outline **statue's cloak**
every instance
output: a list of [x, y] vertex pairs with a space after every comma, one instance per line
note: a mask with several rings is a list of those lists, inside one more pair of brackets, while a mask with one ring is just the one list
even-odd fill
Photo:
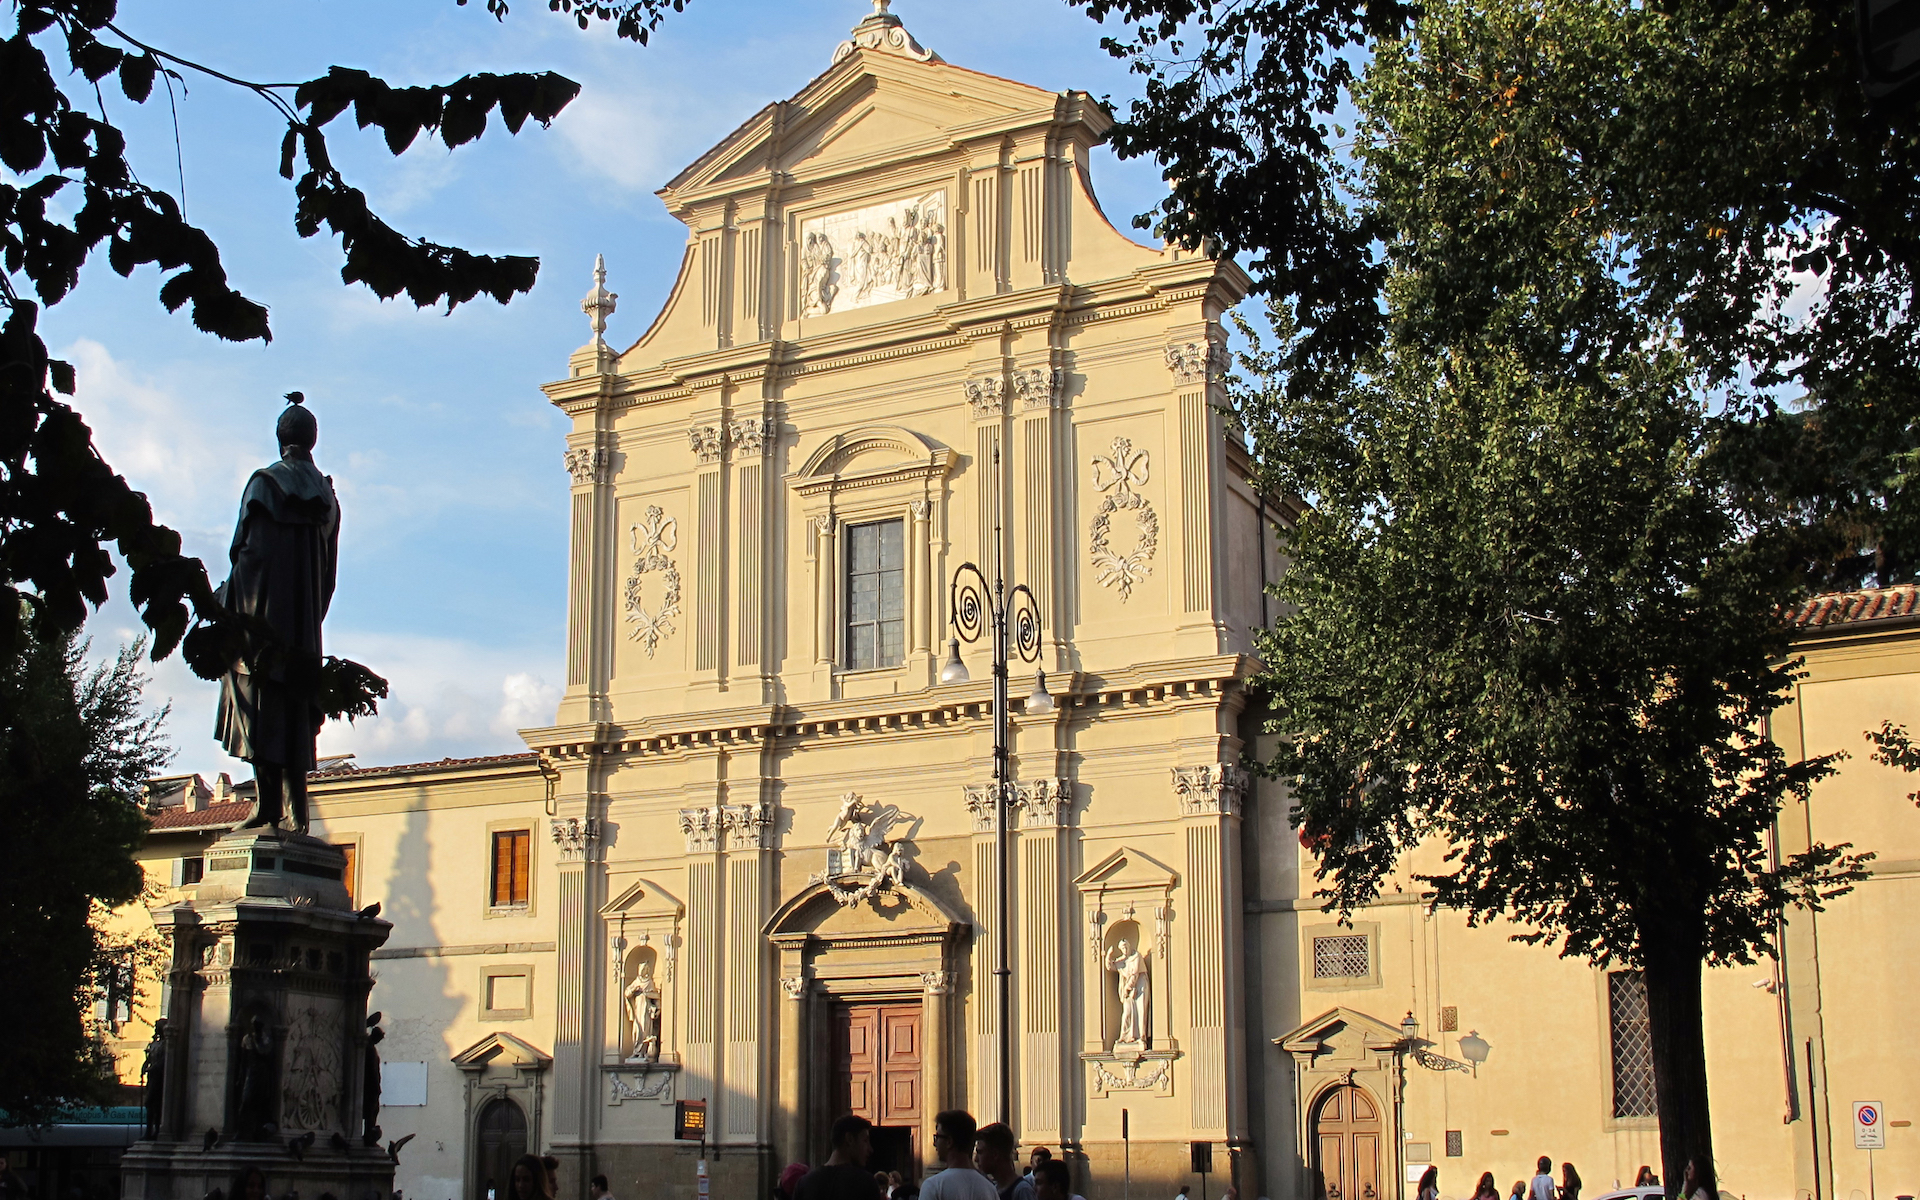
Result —
[[249, 639], [248, 650], [224, 675], [214, 734], [230, 754], [239, 759], [305, 771], [315, 766], [316, 737], [324, 717], [318, 703], [318, 668], [322, 653], [322, 625], [335, 589], [340, 510], [333, 486], [305, 453], [296, 450], [252, 475], [243, 493], [237, 526], [230, 552], [231, 572], [220, 593], [228, 609], [261, 620], [272, 632], [273, 640]]

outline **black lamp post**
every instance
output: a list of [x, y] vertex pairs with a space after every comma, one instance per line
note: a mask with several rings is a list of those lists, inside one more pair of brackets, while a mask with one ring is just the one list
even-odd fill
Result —
[[[1025, 584], [1006, 585], [999, 563], [1000, 530], [995, 525], [992, 581], [972, 562], [963, 563], [954, 573], [950, 595], [951, 652], [939, 675], [942, 684], [966, 683], [970, 676], [958, 653], [961, 640], [973, 643], [990, 634], [993, 659], [993, 790], [995, 865], [993, 920], [996, 932], [994, 969], [998, 1018], [998, 1079], [997, 1120], [1012, 1125], [1012, 1000], [1010, 954], [1010, 807], [1013, 800], [1009, 764], [1008, 668], [1011, 654], [1023, 662], [1036, 663], [1041, 659], [1039, 601]], [[1046, 690], [1044, 670], [1037, 670], [1034, 690], [1025, 701], [1025, 711], [1032, 714], [1051, 711], [1055, 703]]]

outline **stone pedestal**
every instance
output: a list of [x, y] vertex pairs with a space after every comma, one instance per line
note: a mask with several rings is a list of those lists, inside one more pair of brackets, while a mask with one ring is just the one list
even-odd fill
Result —
[[[216, 1188], [237, 1200], [246, 1171], [257, 1165], [265, 1174], [268, 1196], [296, 1193], [308, 1200], [384, 1200], [391, 1195], [395, 1163], [383, 1144], [365, 1145], [362, 1112], [371, 952], [386, 941], [392, 925], [349, 908], [342, 851], [309, 836], [277, 830], [244, 830], [226, 834], [207, 850], [205, 877], [186, 901], [155, 911], [156, 925], [172, 943], [160, 1136], [135, 1143], [121, 1161], [123, 1200], [201, 1200]], [[257, 1028], [265, 1033], [266, 1053], [243, 1051], [243, 1040]], [[254, 1062], [252, 1111], [243, 1111], [250, 1062]]]

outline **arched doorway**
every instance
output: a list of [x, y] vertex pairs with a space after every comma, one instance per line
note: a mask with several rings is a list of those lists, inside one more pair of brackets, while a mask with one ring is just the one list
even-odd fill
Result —
[[507, 1200], [511, 1193], [511, 1173], [514, 1162], [528, 1151], [526, 1118], [519, 1105], [509, 1098], [499, 1097], [486, 1104], [477, 1120], [475, 1134], [476, 1151], [473, 1200]]
[[1382, 1200], [1380, 1189], [1380, 1147], [1383, 1129], [1380, 1106], [1366, 1090], [1354, 1084], [1341, 1084], [1324, 1091], [1314, 1108], [1310, 1125], [1310, 1141], [1314, 1156], [1313, 1167], [1317, 1200]]

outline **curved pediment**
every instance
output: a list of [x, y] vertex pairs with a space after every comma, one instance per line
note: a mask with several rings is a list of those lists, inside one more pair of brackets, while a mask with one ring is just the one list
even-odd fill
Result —
[[798, 470], [787, 478], [802, 496], [914, 480], [941, 481], [953, 470], [955, 452], [901, 426], [869, 425], [830, 435], [812, 450]]

